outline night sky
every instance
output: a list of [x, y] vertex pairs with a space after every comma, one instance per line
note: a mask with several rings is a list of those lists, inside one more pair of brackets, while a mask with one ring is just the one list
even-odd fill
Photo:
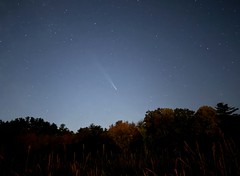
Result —
[[92, 123], [108, 128], [112, 124], [119, 120], [126, 120], [136, 122], [144, 118], [146, 111], [158, 108], [187, 108], [195, 110], [204, 105], [214, 106], [221, 101], [240, 109], [240, 0], [234, 0], [94, 0], [0, 0], [0, 119], [5, 121], [21, 117], [31, 116], [59, 124], [64, 123], [71, 130], [75, 131]]

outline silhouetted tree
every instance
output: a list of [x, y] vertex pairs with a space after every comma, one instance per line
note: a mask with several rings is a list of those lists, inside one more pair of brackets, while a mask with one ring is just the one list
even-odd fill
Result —
[[95, 136], [99, 136], [100, 135], [104, 132], [103, 128], [99, 125], [96, 125], [92, 123], [91, 125], [90, 123], [89, 129], [91, 133], [91, 135]]
[[225, 104], [221, 102], [220, 104], [219, 102], [215, 108], [216, 108], [217, 115], [222, 116], [234, 115], [232, 114], [238, 110], [238, 108], [233, 107], [229, 107], [228, 104]]
[[163, 136], [161, 137], [168, 135], [171, 131], [173, 126], [174, 116], [174, 112], [172, 109], [166, 108], [158, 108], [157, 110], [151, 111], [147, 111], [144, 120], [147, 132], [148, 135], [158, 137]]
[[59, 129], [59, 131], [61, 135], [65, 134], [70, 133], [69, 129], [67, 128], [65, 124], [60, 124]]
[[240, 122], [240, 115], [234, 113], [239, 109], [237, 108], [228, 106], [228, 104], [220, 103], [219, 102], [215, 108], [216, 108], [217, 115], [220, 121], [220, 127], [226, 137], [227, 136], [228, 138], [232, 138], [239, 143], [240, 143], [239, 136], [240, 130], [239, 126]]
[[174, 111], [174, 130], [176, 134], [177, 136], [178, 134], [178, 138], [182, 137], [183, 138], [186, 140], [186, 138], [191, 138], [192, 136], [193, 121], [195, 112], [191, 110], [187, 109], [176, 108]]

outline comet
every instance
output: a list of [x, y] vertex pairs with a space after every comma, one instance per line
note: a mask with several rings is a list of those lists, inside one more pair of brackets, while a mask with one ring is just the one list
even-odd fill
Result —
[[109, 82], [113, 88], [117, 91], [117, 87], [115, 85], [111, 80], [110, 78]]
[[107, 73], [103, 67], [99, 64], [96, 64], [99, 69], [103, 74], [105, 78], [109, 83], [114, 90], [117, 91], [118, 90], [116, 86], [109, 75], [108, 73], [107, 75]]

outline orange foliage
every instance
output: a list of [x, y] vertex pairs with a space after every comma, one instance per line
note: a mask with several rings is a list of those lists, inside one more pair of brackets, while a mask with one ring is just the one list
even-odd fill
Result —
[[127, 122], [118, 121], [115, 125], [112, 125], [108, 131], [108, 134], [121, 149], [125, 151], [129, 148], [129, 146], [136, 136], [140, 134], [140, 133], [134, 123], [131, 124]]

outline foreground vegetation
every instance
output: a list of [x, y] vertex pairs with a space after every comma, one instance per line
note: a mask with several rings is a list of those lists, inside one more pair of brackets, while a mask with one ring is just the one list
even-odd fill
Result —
[[233, 114], [239, 109], [230, 107], [226, 104], [220, 103], [214, 108], [206, 106], [201, 107], [195, 112], [188, 109], [175, 109], [161, 108], [151, 111], [146, 112], [144, 120], [137, 123], [137, 124], [119, 121], [112, 125], [108, 129], [104, 129], [100, 126], [92, 124], [88, 127], [79, 129], [76, 133], [69, 131], [63, 124], [58, 127], [55, 123], [51, 124], [40, 118], [27, 117], [25, 118], [18, 118], [9, 122], [0, 121], [0, 175], [46, 176], [74, 176], [127, 175], [141, 175], [145, 176], [152, 175], [173, 175], [177, 176], [192, 175], [206, 176], [213, 175], [240, 175], [240, 155], [239, 150], [240, 142], [238, 135], [240, 131], [240, 114]]

